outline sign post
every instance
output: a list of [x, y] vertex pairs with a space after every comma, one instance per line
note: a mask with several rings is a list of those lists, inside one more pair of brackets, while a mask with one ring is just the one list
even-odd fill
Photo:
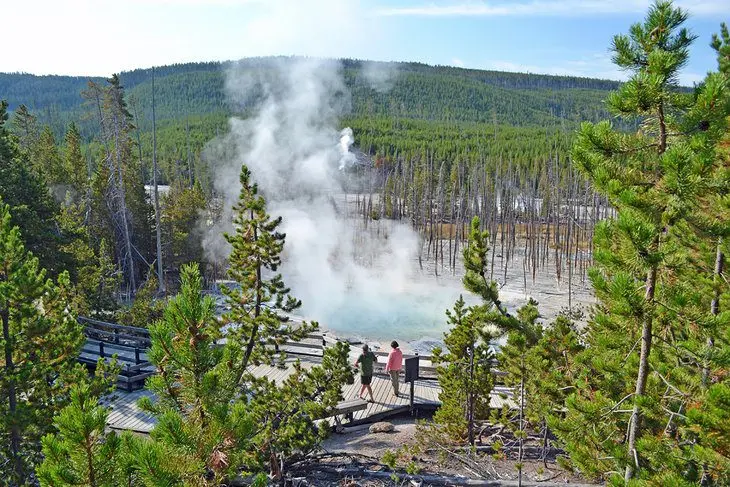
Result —
[[410, 382], [410, 408], [412, 416], [415, 412], [414, 403], [414, 388], [415, 382], [419, 377], [419, 357], [417, 353], [414, 357], [412, 357], [405, 359], [405, 382], [408, 383]]

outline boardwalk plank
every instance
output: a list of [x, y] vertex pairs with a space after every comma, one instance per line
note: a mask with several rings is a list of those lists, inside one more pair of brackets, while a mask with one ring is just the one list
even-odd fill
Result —
[[[156, 420], [137, 407], [137, 401], [144, 396], [152, 397], [152, 393], [144, 389], [132, 392], [118, 391], [100, 401], [111, 409], [107, 422], [109, 428], [120, 429], [129, 429], [142, 432], [149, 432], [154, 426]], [[389, 376], [375, 375], [371, 383], [375, 402], [369, 403], [367, 408], [354, 414], [354, 422], [365, 422], [374, 417], [382, 417], [409, 409], [410, 402], [410, 384], [403, 382], [400, 376], [400, 397], [393, 397], [391, 384]], [[293, 372], [293, 363], [298, 359], [304, 368], [308, 369], [320, 363], [320, 359], [313, 357], [298, 357], [287, 357], [285, 369], [264, 365], [251, 367], [250, 371], [257, 377], [266, 377], [280, 385]], [[440, 387], [436, 381], [418, 380], [415, 385], [414, 404], [432, 407], [439, 404]], [[354, 383], [343, 386], [343, 399], [348, 400], [357, 397], [360, 387], [360, 378], [356, 375]], [[501, 407], [504, 402], [513, 407], [515, 401], [510, 397], [505, 401], [498, 394], [510, 391], [505, 388], [500, 388], [494, 392], [490, 401], [493, 407]], [[329, 423], [334, 424], [333, 418], [328, 418]]]

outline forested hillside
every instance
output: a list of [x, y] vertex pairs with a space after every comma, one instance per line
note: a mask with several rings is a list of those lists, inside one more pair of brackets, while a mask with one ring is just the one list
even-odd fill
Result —
[[[617, 86], [616, 82], [581, 78], [473, 70], [448, 67], [435, 67], [417, 63], [366, 63], [345, 59], [342, 63], [347, 86], [352, 96], [352, 115], [382, 115], [444, 121], [496, 122], [502, 124], [525, 126], [606, 117], [602, 102], [606, 93]], [[224, 89], [224, 76], [231, 63], [211, 63], [176, 64], [156, 68], [157, 116], [159, 120], [174, 119], [214, 112], [228, 112], [233, 109], [227, 104]], [[10, 112], [23, 103], [59, 133], [65, 122], [76, 117], [83, 110], [81, 93], [89, 79], [100, 83], [101, 78], [58, 76], [41, 76], [14, 73], [0, 75], [0, 94], [8, 100]], [[119, 74], [131, 100], [138, 100], [140, 125], [146, 129], [151, 117], [150, 97], [152, 69], [140, 69]], [[275, 58], [241, 60], [246, 69], [264, 69], [268, 63], [283, 61]], [[370, 71], [388, 79], [387, 90], [377, 90], [367, 81]]]
[[[229, 97], [226, 62], [177, 65], [94, 78], [0, 74], [0, 329], [0, 480], [9, 487], [38, 486], [308, 485], [314, 474], [385, 476], [393, 482], [426, 482], [432, 471], [473, 475], [467, 484], [566, 482], [572, 478], [618, 486], [730, 486], [730, 284], [727, 267], [730, 236], [730, 31], [724, 23], [712, 40], [718, 64], [693, 91], [676, 84], [696, 36], [683, 26], [690, 14], [668, 1], [656, 0], [643, 20], [612, 39], [613, 62], [629, 76], [627, 83], [403, 64], [341, 62], [343, 86], [329, 64], [266, 58], [244, 60], [236, 75], [255, 69], [284, 82]], [[329, 417], [362, 411], [365, 419], [383, 418], [370, 402], [390, 406], [392, 396], [370, 391], [377, 359], [366, 346], [355, 363], [361, 377], [360, 400], [353, 400], [351, 343], [313, 334], [320, 326], [296, 315], [331, 323], [332, 310], [345, 312], [352, 334], [364, 333], [357, 324], [416, 307], [426, 307], [449, 289], [420, 278], [460, 273], [464, 293], [444, 315], [443, 346], [420, 358], [439, 383], [427, 403], [437, 411], [391, 442], [397, 449], [339, 454], [321, 443], [331, 431]], [[147, 419], [110, 396], [116, 382], [129, 386], [133, 377], [149, 390], [135, 404], [153, 424], [148, 436], [133, 428]], [[394, 340], [382, 383], [397, 395], [401, 355]], [[547, 275], [561, 287], [538, 304], [527, 285]], [[503, 286], [517, 267], [526, 299], [519, 304]], [[411, 323], [401, 318], [380, 325], [388, 340]], [[581, 280], [590, 282], [589, 313], [572, 289]], [[133, 418], [122, 434], [106, 420], [119, 412]], [[307, 363], [287, 359], [291, 346], [306, 348]], [[563, 293], [567, 305], [550, 317], [546, 311]], [[305, 307], [320, 296], [331, 308]], [[360, 461], [363, 469], [342, 470]]]
[[[391, 156], [397, 153], [432, 152], [442, 159], [483, 160], [495, 157], [524, 160], [548, 153], [566, 154], [571, 134], [581, 120], [599, 120], [609, 117], [603, 102], [608, 92], [618, 86], [617, 82], [583, 78], [488, 71], [410, 63], [374, 63], [347, 59], [341, 61], [344, 80], [350, 94], [350, 102], [342, 123], [353, 127], [356, 144], [371, 155]], [[158, 126], [158, 156], [163, 183], [173, 180], [183, 166], [190, 168], [199, 164], [201, 151], [208, 141], [227, 130], [227, 117], [246, 108], [230, 104], [225, 88], [225, 76], [232, 63], [211, 62], [170, 65], [155, 68], [156, 117]], [[61, 139], [72, 121], [77, 125], [83, 140], [90, 141], [98, 136], [99, 127], [93, 112], [93, 102], [81, 96], [90, 81], [103, 84], [104, 79], [66, 76], [37, 76], [19, 73], [0, 74], [0, 98], [8, 101], [10, 114], [22, 104], [35, 116], [39, 125], [48, 125], [57, 140]], [[152, 90], [153, 69], [139, 69], [119, 74], [144, 160], [151, 160]], [[238, 74], [271, 68], [272, 63], [294, 62], [292, 58], [255, 58], [240, 61], [242, 68]]]

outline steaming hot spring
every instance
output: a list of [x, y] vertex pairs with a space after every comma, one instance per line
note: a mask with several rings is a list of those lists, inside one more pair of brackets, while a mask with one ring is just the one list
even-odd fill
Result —
[[[247, 63], [234, 63], [228, 72], [226, 86], [232, 101], [250, 115], [244, 118], [231, 117], [227, 134], [213, 140], [202, 155], [215, 175], [213, 186], [222, 203], [220, 219], [204, 226], [203, 247], [210, 262], [225, 262], [230, 248], [223, 235], [232, 231], [233, 209], [240, 192], [239, 176], [242, 164], [246, 164], [267, 204], [267, 212], [274, 217], [282, 216], [281, 230], [287, 235], [280, 271], [294, 296], [304, 303], [298, 314], [341, 336], [356, 336], [370, 341], [385, 342], [396, 339], [420, 349], [417, 341], [439, 342], [448, 328], [445, 312], [462, 293], [468, 304], [476, 299], [463, 290], [460, 275], [451, 275], [448, 267], [436, 269], [433, 263], [426, 260], [422, 238], [405, 220], [370, 219], [386, 175], [376, 167], [371, 157], [354, 148], [354, 130], [339, 127], [338, 122], [349, 110], [349, 97], [338, 62], [308, 59], [294, 62], [272, 61], [268, 69], [251, 69]], [[519, 269], [506, 278], [508, 285], [502, 289], [502, 301], [512, 309], [526, 300], [521, 287], [509, 289], [522, 283], [522, 268], [519, 264]], [[456, 272], [463, 268], [457, 261]]]
[[[425, 351], [442, 342], [443, 334], [449, 327], [445, 313], [462, 294], [468, 305], [479, 301], [463, 289], [460, 272], [454, 276], [448, 269], [434, 269], [434, 263], [418, 258], [423, 241], [406, 223], [384, 220], [366, 222], [357, 218], [344, 218], [341, 212], [329, 235], [320, 217], [308, 223], [298, 211], [296, 219], [284, 211], [283, 230], [288, 234], [281, 271], [293, 294], [304, 302], [297, 314], [304, 318], [318, 321], [321, 328], [342, 336], [383, 343], [395, 339], [408, 344], [407, 348]], [[524, 293], [503, 289], [502, 297], [510, 308], [526, 301]], [[347, 200], [356, 197], [339, 195], [335, 207], [342, 207]]]

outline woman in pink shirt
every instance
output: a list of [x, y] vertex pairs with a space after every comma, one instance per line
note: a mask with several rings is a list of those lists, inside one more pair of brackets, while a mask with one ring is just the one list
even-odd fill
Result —
[[398, 348], [399, 344], [395, 341], [391, 341], [391, 345], [392, 349], [389, 355], [385, 369], [386, 372], [389, 373], [392, 383], [394, 393], [395, 397], [399, 395], [399, 373], [402, 368], [403, 356], [402, 351]]

